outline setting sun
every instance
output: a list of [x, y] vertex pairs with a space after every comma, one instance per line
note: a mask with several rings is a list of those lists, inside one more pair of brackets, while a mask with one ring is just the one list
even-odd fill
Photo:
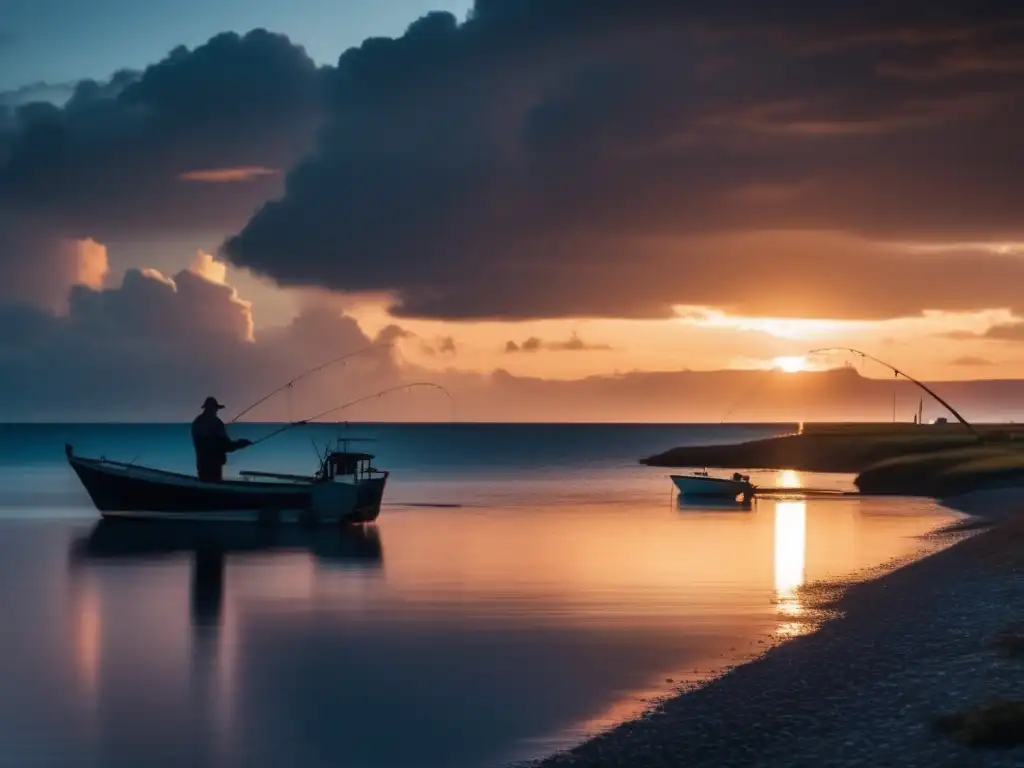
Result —
[[789, 373], [794, 373], [807, 370], [807, 359], [803, 356], [785, 356], [773, 358], [773, 367], [780, 369], [784, 372]]

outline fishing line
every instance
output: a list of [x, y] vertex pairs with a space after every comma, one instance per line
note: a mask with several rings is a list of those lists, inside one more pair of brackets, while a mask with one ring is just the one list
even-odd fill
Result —
[[848, 347], [833, 347], [808, 351], [807, 355], [824, 355], [836, 352], [846, 352], [860, 356], [862, 365], [865, 359], [879, 364], [893, 371], [896, 377], [902, 376], [927, 393], [943, 406], [962, 424], [981, 441], [982, 437], [968, 421], [945, 400], [926, 385], [890, 364], [878, 358], [856, 349]]
[[294, 427], [307, 425], [323, 417], [342, 411], [359, 404], [380, 398], [390, 393], [413, 388], [429, 388], [436, 389], [445, 394], [449, 401], [452, 420], [454, 420], [454, 399], [449, 391], [441, 385], [431, 382], [414, 382], [408, 384], [400, 385], [386, 389], [370, 395], [364, 396], [329, 409], [309, 418], [292, 422], [251, 443], [250, 447], [260, 444]]
[[305, 371], [246, 408], [232, 419], [228, 424], [233, 424], [257, 407], [281, 392], [292, 388], [294, 384], [308, 376], [321, 371], [330, 366], [347, 361], [352, 358], [375, 350], [389, 348], [395, 346], [395, 342], [375, 344], [333, 359]]
[[750, 387], [746, 388], [726, 412], [721, 421], [722, 424], [725, 424], [727, 420], [739, 406], [760, 384], [769, 374], [774, 372], [774, 369], [768, 369], [761, 372], [761, 375], [756, 377]]

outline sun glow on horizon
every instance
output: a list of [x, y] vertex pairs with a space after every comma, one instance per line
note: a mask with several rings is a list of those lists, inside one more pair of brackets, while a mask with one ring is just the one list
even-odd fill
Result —
[[808, 370], [808, 359], [804, 356], [781, 356], [773, 359], [773, 367], [781, 370], [786, 373], [796, 373]]
[[787, 317], [761, 317], [733, 315], [709, 307], [690, 307], [681, 305], [674, 308], [678, 320], [691, 325], [709, 328], [726, 328], [747, 332], [751, 331], [764, 333], [782, 339], [806, 339], [868, 330], [878, 323], [865, 320]]

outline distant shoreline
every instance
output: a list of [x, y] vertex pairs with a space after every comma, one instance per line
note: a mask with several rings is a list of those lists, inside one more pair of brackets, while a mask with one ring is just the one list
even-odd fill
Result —
[[860, 493], [868, 494], [921, 496], [939, 499], [976, 490], [1024, 484], [1024, 426], [1012, 424], [973, 425], [974, 432], [959, 424], [922, 425], [902, 423], [882, 424], [846, 423], [806, 425], [801, 432], [729, 444], [679, 447], [638, 460], [643, 465], [672, 468], [709, 467], [724, 469], [767, 469], [830, 473], [857, 474], [855, 482]]
[[697, 690], [679, 694], [645, 717], [623, 724], [571, 750], [536, 762], [535, 768], [585, 768], [750, 765], [816, 766], [821, 765], [1021, 765], [1024, 748], [980, 752], [932, 730], [936, 717], [974, 707], [995, 696], [1024, 698], [1024, 663], [1003, 658], [992, 642], [1015, 618], [1006, 608], [1024, 597], [1024, 586], [1014, 574], [1024, 560], [1024, 487], [972, 494], [950, 502], [950, 507], [968, 515], [960, 530], [982, 527], [980, 534], [938, 534], [965, 538], [878, 578], [851, 586], [833, 606], [843, 615], [825, 622], [817, 632], [776, 645], [759, 658], [728, 671]]

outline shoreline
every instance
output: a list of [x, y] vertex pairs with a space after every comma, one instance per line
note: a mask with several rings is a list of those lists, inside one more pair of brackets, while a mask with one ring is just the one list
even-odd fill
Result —
[[927, 535], [952, 538], [952, 543], [872, 579], [843, 587], [839, 597], [815, 607], [834, 613], [813, 632], [775, 645], [753, 660], [727, 670], [704, 684], [667, 698], [650, 713], [598, 735], [569, 750], [530, 763], [531, 768], [575, 768], [752, 765], [806, 766], [833, 765], [1007, 766], [1024, 764], [1024, 747], [1000, 750], [974, 749], [932, 731], [935, 719], [956, 710], [978, 705], [1000, 696], [1024, 700], [1024, 660], [1003, 658], [990, 644], [1000, 632], [1023, 621], [1024, 589], [1018, 565], [1024, 562], [1024, 488], [1003, 488], [939, 501], [965, 518]]

